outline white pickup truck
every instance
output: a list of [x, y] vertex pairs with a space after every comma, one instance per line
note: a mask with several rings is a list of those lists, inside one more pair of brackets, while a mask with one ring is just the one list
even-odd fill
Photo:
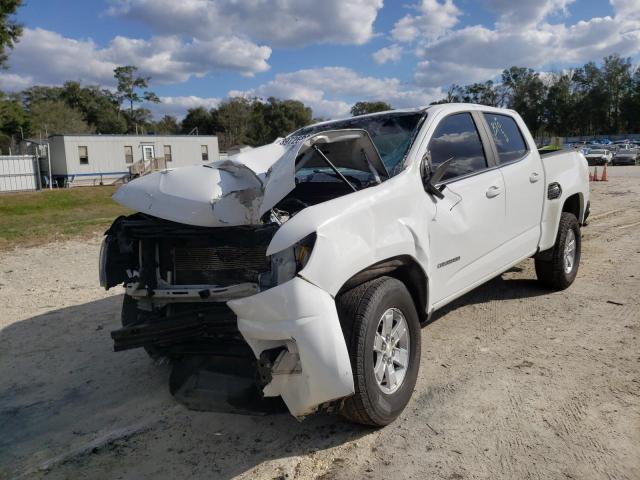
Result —
[[170, 382], [172, 392], [193, 408], [203, 408], [207, 397], [225, 396], [229, 411], [249, 410], [244, 401], [259, 391], [260, 397], [281, 397], [290, 412], [298, 418], [327, 407], [354, 421], [379, 426], [392, 422], [405, 407], [413, 392], [421, 360], [421, 329], [434, 311], [528, 258], [534, 258], [538, 279], [551, 289], [567, 289], [575, 279], [581, 255], [581, 228], [589, 213], [588, 166], [582, 153], [566, 151], [540, 157], [533, 139], [519, 115], [514, 111], [467, 104], [451, 104], [393, 111], [315, 124], [270, 144], [221, 161], [155, 173], [130, 182], [118, 190], [113, 199], [139, 213], [117, 219], [106, 233], [100, 258], [100, 282], [106, 289], [123, 283], [125, 290], [121, 329], [112, 332], [116, 351], [143, 346], [150, 355], [168, 357], [174, 365]]

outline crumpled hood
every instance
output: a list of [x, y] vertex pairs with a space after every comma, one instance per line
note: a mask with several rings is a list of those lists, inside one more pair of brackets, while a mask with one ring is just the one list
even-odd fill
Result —
[[[233, 156], [228, 159], [203, 165], [170, 169], [150, 174], [125, 184], [113, 195], [113, 199], [128, 208], [160, 218], [185, 224], [211, 227], [261, 224], [260, 218], [295, 188], [296, 158], [305, 153], [308, 158], [315, 144], [338, 144], [342, 150], [361, 151], [362, 155], [352, 154], [353, 160], [336, 161], [336, 165], [368, 171], [375, 170], [380, 177], [388, 177], [378, 153], [369, 135], [363, 130], [335, 130], [328, 132], [322, 132], [306, 138], [289, 138]], [[306, 158], [305, 164], [314, 165], [313, 159]]]

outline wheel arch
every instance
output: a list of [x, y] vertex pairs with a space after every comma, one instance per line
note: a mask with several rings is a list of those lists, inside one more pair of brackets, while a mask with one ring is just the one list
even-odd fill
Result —
[[402, 255], [393, 257], [377, 262], [358, 272], [351, 277], [342, 285], [337, 294], [339, 295], [369, 281], [385, 276], [395, 278], [403, 283], [409, 292], [413, 300], [421, 325], [428, 321], [428, 278], [422, 266], [418, 263], [416, 259], [408, 255]]
[[565, 199], [561, 212], [566, 212], [571, 213], [575, 215], [579, 222], [582, 222], [582, 213], [584, 210], [584, 202], [583, 197], [581, 193], [576, 193], [571, 195]]

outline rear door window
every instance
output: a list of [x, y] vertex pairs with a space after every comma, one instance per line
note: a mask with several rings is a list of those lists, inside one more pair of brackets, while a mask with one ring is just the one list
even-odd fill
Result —
[[482, 142], [475, 124], [470, 113], [459, 113], [447, 117], [440, 122], [429, 144], [432, 168], [435, 169], [446, 160], [453, 159], [443, 179], [448, 180], [458, 177], [479, 172], [487, 168], [487, 161]]
[[515, 120], [510, 116], [491, 113], [484, 113], [485, 119], [490, 129], [492, 137], [496, 145], [499, 157], [497, 162], [504, 164], [520, 159], [526, 154], [528, 150], [522, 134]]

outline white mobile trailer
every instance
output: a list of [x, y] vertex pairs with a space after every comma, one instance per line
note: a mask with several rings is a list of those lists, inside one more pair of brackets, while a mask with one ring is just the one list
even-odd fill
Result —
[[65, 183], [72, 186], [110, 184], [116, 183], [128, 177], [130, 173], [129, 168], [135, 163], [143, 159], [148, 160], [156, 158], [166, 159], [167, 167], [173, 168], [200, 164], [220, 159], [217, 136], [143, 135], [56, 135], [49, 138], [51, 165], [54, 180], [60, 185]]

